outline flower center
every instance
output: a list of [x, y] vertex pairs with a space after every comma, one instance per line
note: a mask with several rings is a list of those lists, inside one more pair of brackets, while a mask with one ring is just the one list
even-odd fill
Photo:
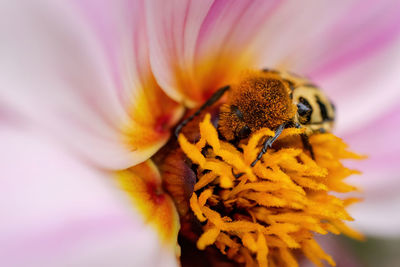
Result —
[[361, 157], [347, 150], [347, 146], [337, 137], [329, 133], [318, 133], [310, 136], [309, 141], [313, 149], [314, 160], [302, 145], [301, 136], [306, 129], [286, 128], [272, 146], [252, 168], [251, 163], [256, 158], [265, 139], [274, 136], [274, 132], [267, 128], [263, 128], [253, 133], [247, 141], [235, 146], [228, 142], [220, 139], [217, 131], [211, 122], [211, 117], [208, 113], [205, 118], [199, 125], [200, 138], [196, 143], [189, 142], [183, 134], [178, 137], [180, 147], [195, 168], [196, 180], [190, 200], [190, 208], [201, 227], [200, 235], [197, 241], [197, 248], [202, 250], [211, 245], [231, 260], [251, 266], [257, 264], [261, 266], [298, 266], [296, 256], [300, 251], [317, 266], [322, 266], [322, 259], [335, 266], [333, 259], [323, 251], [314, 239], [314, 233], [323, 234], [330, 232], [336, 234], [343, 233], [357, 239], [363, 239], [362, 235], [348, 227], [344, 222], [353, 220], [346, 210], [347, 206], [357, 200], [352, 198], [342, 199], [331, 193], [336, 192], [344, 193], [357, 190], [342, 180], [349, 175], [359, 173], [342, 166], [341, 159], [357, 159]]
[[353, 220], [346, 210], [347, 206], [359, 200], [352, 198], [343, 199], [332, 193], [354, 192], [356, 188], [343, 182], [347, 176], [359, 173], [342, 166], [341, 159], [358, 159], [362, 157], [348, 151], [345, 143], [330, 133], [335, 119], [335, 108], [328, 98], [318, 87], [307, 80], [289, 73], [269, 70], [247, 72], [237, 81], [214, 92], [197, 111], [192, 110], [176, 129], [175, 133], [179, 134], [178, 141], [174, 138], [160, 151], [153, 158], [163, 176], [163, 186], [173, 198], [179, 214], [181, 226], [180, 232], [181, 242], [196, 243], [199, 250], [203, 250], [210, 255], [225, 255], [225, 259], [249, 266], [298, 266], [297, 255], [303, 254], [319, 267], [323, 260], [334, 266], [334, 260], [322, 250], [314, 239], [314, 234], [342, 233], [361, 240], [362, 235], [348, 227], [344, 222]]

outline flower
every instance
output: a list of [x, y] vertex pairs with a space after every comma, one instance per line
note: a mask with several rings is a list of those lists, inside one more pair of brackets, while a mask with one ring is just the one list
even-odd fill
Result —
[[[215, 89], [233, 80], [243, 67], [276, 66], [310, 76], [324, 88], [338, 106], [337, 134], [348, 140], [356, 150], [372, 155], [362, 180], [368, 197], [364, 206], [354, 211], [360, 229], [369, 234], [398, 234], [398, 218], [386, 219], [399, 204], [397, 193], [399, 186], [396, 176], [399, 147], [393, 142], [399, 120], [398, 110], [399, 90], [398, 68], [399, 4], [395, 1], [332, 1], [284, 2], [276, 1], [112, 1], [61, 1], [40, 0], [35, 2], [11, 1], [1, 3], [2, 16], [0, 25], [4, 38], [1, 45], [2, 59], [0, 64], [1, 168], [5, 183], [2, 187], [2, 239], [0, 245], [3, 265], [116, 265], [153, 265], [172, 266], [176, 264], [174, 237], [176, 232], [162, 234], [143, 219], [145, 213], [150, 221], [152, 212], [168, 210], [172, 202], [160, 189], [160, 178], [148, 159], [168, 140], [171, 129], [182, 115], [184, 106], [192, 107], [208, 98]], [[141, 196], [161, 205], [154, 205], [143, 211], [118, 190], [113, 179], [114, 171], [126, 169], [137, 165], [133, 174], [139, 180], [140, 173], [150, 173], [151, 187], [143, 187]], [[171, 229], [176, 229], [178, 222], [171, 220]]]

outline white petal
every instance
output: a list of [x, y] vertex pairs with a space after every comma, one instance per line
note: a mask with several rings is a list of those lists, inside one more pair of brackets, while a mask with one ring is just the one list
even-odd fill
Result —
[[0, 265], [5, 266], [177, 266], [175, 252], [162, 244], [154, 229], [144, 224], [141, 216], [133, 210], [130, 201], [111, 179], [111, 174], [97, 170], [76, 159], [57, 145], [26, 128], [8, 128], [2, 126], [0, 132], [1, 147], [0, 158], [0, 169], [2, 170], [0, 212], [4, 215], [0, 223]]
[[179, 88], [181, 85], [179, 80], [178, 73], [181, 69], [188, 76], [192, 75], [193, 67], [194, 55], [197, 43], [196, 42], [202, 23], [213, 1], [209, 0], [203, 1], [165, 1], [151, 0], [146, 2], [146, 10], [150, 51], [150, 56], [152, 68], [158, 82], [167, 94], [177, 101], [183, 102], [184, 98], [179, 91], [184, 89]]
[[249, 63], [253, 58], [247, 52], [255, 36], [261, 29], [270, 12], [278, 5], [278, 1], [250, 1], [246, 0], [240, 1], [173, 1], [151, 0], [146, 2], [146, 9], [150, 46], [150, 55], [152, 69], [158, 82], [165, 92], [174, 99], [187, 105], [193, 105], [202, 103], [217, 89], [232, 81], [237, 73], [250, 67]]
[[[362, 195], [358, 195], [365, 200], [349, 208], [349, 213], [356, 220], [349, 225], [351, 225], [366, 235], [371, 236], [392, 238], [396, 237], [400, 237], [400, 231], [399, 227], [400, 221], [400, 216], [398, 212], [400, 209], [400, 197], [398, 193], [400, 189], [400, 183], [387, 183], [385, 187], [381, 186], [379, 191], [378, 187], [374, 190], [365, 190]], [[397, 174], [395, 178], [399, 178]]]
[[[1, 9], [5, 15], [1, 15], [0, 31], [4, 39], [1, 46], [0, 81], [1, 85], [0, 98], [14, 113], [18, 113], [28, 121], [64, 141], [74, 149], [91, 161], [106, 168], [124, 168], [145, 160], [168, 140], [168, 130], [158, 135], [155, 130], [158, 112], [147, 113], [148, 120], [145, 124], [138, 114], [132, 112], [140, 98], [140, 102], [152, 101], [153, 91], [161, 91], [152, 80], [147, 59], [145, 36], [141, 27], [143, 23], [142, 8], [139, 1], [85, 1], [81, 2], [65, 1], [57, 2], [45, 0], [30, 2], [22, 1], [2, 2]], [[128, 125], [146, 129], [156, 137], [144, 148], [124, 142], [123, 128]], [[179, 108], [165, 96], [159, 99], [170, 108], [168, 120], [177, 120]], [[137, 140], [142, 136], [132, 136]], [[167, 126], [174, 124], [170, 121]]]

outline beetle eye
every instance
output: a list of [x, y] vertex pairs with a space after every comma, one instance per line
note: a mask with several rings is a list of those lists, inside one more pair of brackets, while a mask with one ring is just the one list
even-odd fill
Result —
[[310, 108], [304, 104], [300, 102], [300, 103], [297, 104], [298, 111], [297, 109], [297, 111], [300, 116], [305, 116], [309, 111], [310, 113]]
[[250, 128], [246, 125], [242, 127], [238, 133], [238, 137], [242, 139], [247, 137], [249, 136], [251, 132]]
[[299, 115], [300, 123], [305, 124], [310, 122], [311, 121], [311, 117], [313, 110], [312, 106], [310, 104], [304, 97], [300, 97], [299, 99], [299, 103], [297, 104], [297, 108], [298, 108], [297, 112]]

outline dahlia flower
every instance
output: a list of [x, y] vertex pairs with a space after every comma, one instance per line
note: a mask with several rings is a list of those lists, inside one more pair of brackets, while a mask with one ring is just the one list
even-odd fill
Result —
[[[170, 133], [188, 110], [200, 106], [219, 88], [236, 80], [244, 70], [258, 70], [265, 67], [286, 70], [306, 76], [321, 87], [336, 105], [337, 121], [334, 133], [345, 140], [353, 150], [369, 156], [368, 160], [345, 164], [364, 173], [349, 179], [362, 189], [366, 200], [351, 207], [349, 212], [356, 221], [351, 225], [366, 235], [387, 236], [399, 235], [400, 216], [395, 211], [400, 208], [398, 166], [400, 148], [396, 139], [400, 122], [400, 80], [398, 74], [400, 59], [400, 2], [391, 0], [377, 1], [238, 1], [208, 0], [202, 1], [124, 0], [16, 1], [1, 2], [0, 28], [2, 32], [0, 74], [0, 115], [2, 194], [1, 209], [2, 213], [0, 251], [2, 266], [178, 266], [181, 250], [176, 240], [180, 230], [179, 215], [174, 199], [164, 189], [162, 176], [154, 156], [174, 136]], [[268, 252], [267, 240], [254, 225], [244, 224], [249, 231], [240, 236], [248, 251], [253, 252], [258, 263], [265, 266]], [[217, 217], [203, 204], [213, 193], [208, 189], [191, 195], [191, 209], [199, 220]], [[226, 243], [216, 242], [218, 235], [229, 230], [225, 221], [208, 227], [197, 244], [198, 248]], [[220, 146], [224, 147], [206, 117], [201, 133], [214, 141], [213, 152], [218, 155]], [[197, 158], [190, 154], [203, 146], [185, 141], [183, 134], [179, 141], [187, 156], [195, 162]], [[295, 267], [296, 260], [284, 250], [280, 250], [286, 263]], [[310, 143], [318, 145], [328, 137], [316, 137]], [[326, 230], [317, 224], [309, 228], [316, 232]], [[332, 259], [321, 251], [322, 258], [332, 263]], [[303, 152], [283, 151], [287, 156]], [[317, 176], [324, 172], [313, 165]], [[347, 228], [351, 236], [361, 237]], [[287, 244], [293, 241], [285, 234]], [[310, 241], [307, 245], [315, 248], [315, 243]]]

